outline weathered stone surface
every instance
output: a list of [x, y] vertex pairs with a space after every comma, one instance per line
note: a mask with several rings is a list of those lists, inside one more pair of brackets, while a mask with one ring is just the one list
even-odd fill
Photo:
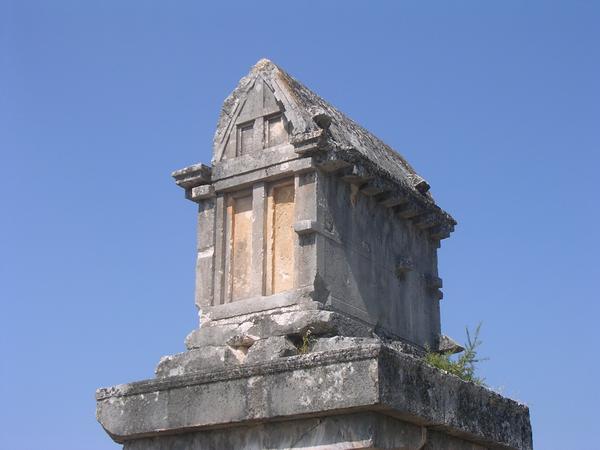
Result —
[[244, 353], [228, 346], [203, 346], [203, 347], [174, 355], [162, 357], [156, 369], [156, 374], [158, 378], [180, 375], [187, 373], [214, 368], [219, 368], [223, 366], [239, 363], [244, 360]]
[[320, 310], [309, 310], [277, 314], [272, 314], [248, 329], [248, 333], [263, 337], [270, 336], [293, 335], [303, 335], [310, 331], [312, 335], [370, 336], [372, 331], [367, 327], [341, 314], [332, 311]]
[[407, 221], [396, 222], [395, 212], [381, 205], [372, 197], [360, 196], [353, 203], [353, 193], [347, 184], [334, 177], [328, 177], [322, 181], [323, 187], [320, 202], [330, 218], [332, 232], [337, 236], [337, 242], [331, 239], [322, 239], [323, 262], [319, 267], [319, 272], [328, 292], [327, 304], [332, 308], [383, 329], [388, 334], [422, 347], [436, 348], [439, 333], [439, 300], [427, 285], [425, 274], [437, 274], [436, 246], [426, 235]]
[[[270, 61], [260, 60], [224, 102], [215, 135], [212, 168], [198, 164], [174, 173], [175, 180], [200, 204], [199, 215], [205, 216], [199, 223], [199, 251], [197, 263], [196, 303], [206, 317], [215, 320], [303, 302], [297, 292], [312, 287], [312, 299], [417, 346], [434, 348], [440, 333], [438, 303], [442, 293], [424, 279], [437, 275], [437, 241], [453, 229], [455, 221], [438, 207], [428, 191], [430, 186], [402, 157], [366, 130], [356, 124]], [[403, 256], [415, 262], [409, 273], [397, 260]], [[283, 185], [289, 200], [278, 202], [275, 194]], [[332, 166], [339, 168], [337, 176], [331, 173]]]
[[212, 175], [214, 181], [225, 179], [229, 177], [247, 173], [255, 170], [278, 165], [284, 163], [300, 158], [291, 145], [287, 145], [268, 151], [259, 151], [244, 155], [234, 158], [221, 161], [220, 164], [216, 165]]
[[442, 335], [439, 340], [438, 351], [441, 353], [460, 353], [466, 349], [451, 338], [445, 335]]
[[189, 199], [195, 202], [200, 202], [204, 200], [214, 198], [215, 196], [214, 186], [210, 185], [202, 185], [192, 188], [185, 193], [188, 194]]
[[298, 354], [298, 350], [290, 340], [283, 336], [276, 336], [256, 341], [248, 350], [245, 361], [246, 363], [250, 363], [267, 361], [282, 357], [292, 356]]
[[97, 392], [98, 418], [109, 434], [120, 443], [143, 437], [204, 429], [208, 427], [240, 425], [313, 415], [324, 416], [369, 410], [399, 417], [404, 421], [455, 435], [488, 448], [507, 448], [528, 450], [532, 448], [528, 408], [484, 388], [443, 373], [425, 364], [421, 360], [395, 351], [384, 345], [376, 344], [347, 349], [293, 356], [259, 364], [245, 364], [218, 371], [205, 371], [101, 389]]
[[248, 348], [252, 346], [255, 342], [259, 340], [257, 336], [246, 334], [236, 334], [227, 340], [226, 343], [228, 346], [236, 348]]
[[437, 431], [431, 430], [428, 433], [425, 445], [422, 450], [485, 450], [489, 447], [487, 447], [463, 440], [459, 438]]
[[202, 310], [203, 322], [221, 320], [231, 318], [238, 322], [240, 321], [236, 318], [246, 315], [287, 307], [297, 307], [307, 309], [318, 309], [321, 305], [314, 301], [315, 290], [313, 286], [307, 286], [268, 296], [258, 296], [246, 299], [244, 301], [222, 304], [211, 306], [205, 306]]
[[[270, 61], [261, 60], [254, 66], [249, 74], [241, 80], [237, 87], [225, 101], [217, 127], [214, 142], [213, 165], [217, 174], [223, 160], [229, 161], [227, 154], [228, 142], [235, 138], [235, 123], [258, 115], [256, 109], [264, 109], [263, 115], [272, 113], [271, 105], [266, 101], [254, 102], [255, 93], [263, 92], [273, 96], [283, 108], [282, 112], [291, 126], [292, 134], [289, 138], [296, 148], [302, 149], [306, 141], [319, 140], [318, 147], [327, 151], [328, 157], [342, 160], [366, 168], [371, 176], [382, 178], [407, 191], [422, 203], [430, 207], [436, 205], [430, 195], [425, 195], [429, 186], [400, 155], [376, 137], [358, 125]], [[445, 220], [453, 223], [453, 219], [445, 213]], [[255, 121], [255, 126], [261, 126], [260, 121]], [[232, 172], [237, 173], [244, 168], [239, 168]]]
[[[296, 281], [295, 257], [298, 237], [294, 234], [293, 225], [295, 221], [296, 199], [296, 193], [293, 179], [287, 179], [282, 182], [274, 183], [269, 187], [267, 200], [265, 244], [266, 251], [265, 256], [265, 275], [264, 284], [265, 294], [270, 295], [293, 289]], [[263, 229], [259, 229], [256, 233], [262, 235]]]
[[209, 184], [211, 181], [212, 168], [203, 164], [194, 164], [194, 165], [172, 172], [172, 176], [177, 184], [185, 189], [190, 189], [197, 186]]
[[[425, 428], [378, 413], [366, 413], [362, 414], [351, 414], [275, 422], [190, 433], [183, 435], [141, 439], [126, 443], [124, 450], [171, 450], [175, 449], [198, 450], [212, 449], [227, 450], [272, 449], [320, 449], [325, 450], [372, 449], [416, 450], [422, 448], [423, 442], [427, 440], [427, 433]], [[436, 447], [438, 450], [445, 447]]]
[[236, 188], [244, 188], [256, 182], [275, 181], [286, 176], [292, 176], [296, 173], [314, 170], [314, 164], [311, 158], [304, 157], [276, 164], [249, 172], [234, 175], [227, 178], [214, 181], [215, 191], [221, 191], [230, 190]]
[[229, 339], [237, 335], [244, 335], [251, 324], [249, 323], [245, 331], [244, 328], [236, 324], [212, 325], [206, 326], [202, 326], [198, 329], [193, 330], [185, 339], [185, 344], [188, 349], [196, 349], [205, 346], [214, 346], [225, 345]]
[[[527, 407], [504, 397], [484, 387], [462, 381], [457, 377], [449, 375], [428, 366], [418, 359], [408, 360], [396, 357], [383, 357], [379, 369], [381, 402], [393, 410], [404, 410], [426, 422], [438, 424], [438, 429], [457, 435], [467, 436], [487, 446], [504, 446], [517, 449], [532, 449], [531, 429], [529, 419], [529, 412]], [[384, 348], [383, 353], [388, 353]]]
[[339, 313], [325, 310], [302, 310], [287, 312], [281, 312], [275, 310], [268, 314], [258, 314], [245, 316], [243, 323], [229, 323], [220, 325], [215, 322], [199, 328], [191, 332], [186, 339], [186, 348], [191, 349], [201, 348], [203, 346], [226, 345], [229, 339], [236, 337], [243, 340], [246, 335], [254, 340], [277, 336], [300, 336], [309, 332], [313, 336], [320, 336], [324, 335], [355, 336], [372, 337], [372, 329]]
[[434, 203], [428, 183], [398, 154], [266, 59], [260, 61], [225, 101], [214, 139], [213, 168], [198, 164], [173, 173], [176, 183], [186, 190], [186, 197], [198, 204], [196, 303], [200, 311], [200, 326], [185, 339], [189, 351], [160, 359], [156, 379], [98, 390], [98, 419], [115, 441], [125, 443], [125, 450], [292, 448], [321, 449], [372, 448], [460, 450], [507, 449], [532, 449], [528, 408], [428, 366], [421, 360], [426, 348], [456, 352], [462, 348], [441, 334], [439, 302], [442, 296], [436, 258], [441, 239], [448, 237], [457, 222]]
[[310, 348], [310, 352], [320, 352], [355, 348], [362, 345], [375, 344], [379, 344], [380, 342], [378, 338], [359, 337], [355, 337], [333, 336], [335, 337], [319, 338], [314, 338], [311, 343]]

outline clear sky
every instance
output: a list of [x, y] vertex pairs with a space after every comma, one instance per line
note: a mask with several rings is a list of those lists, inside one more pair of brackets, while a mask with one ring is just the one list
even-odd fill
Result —
[[183, 337], [197, 325], [193, 297], [195, 249], [195, 208], [170, 178], [170, 172], [195, 162], [210, 162], [212, 136], [222, 101], [259, 58], [269, 58], [402, 153], [430, 183], [437, 202], [459, 221], [455, 232], [440, 249], [440, 275], [444, 279], [443, 332], [463, 341], [465, 327], [482, 322], [483, 354], [491, 358], [480, 367], [490, 385], [530, 406], [536, 448], [550, 450], [597, 450], [599, 358], [598, 339], [599, 304], [598, 183], [600, 164], [600, 1], [529, 1], [265, 2], [0, 0], [0, 302], [1, 376], [0, 449], [99, 450], [118, 448], [95, 421], [95, 388], [152, 377], [160, 356], [184, 350]]

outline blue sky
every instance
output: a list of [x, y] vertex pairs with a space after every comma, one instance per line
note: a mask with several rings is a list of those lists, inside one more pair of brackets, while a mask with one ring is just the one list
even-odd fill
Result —
[[491, 358], [480, 367], [490, 385], [531, 406], [535, 448], [593, 450], [597, 444], [599, 298], [598, 173], [600, 166], [600, 3], [589, 1], [516, 1], [280, 2], [244, 3], [177, 1], [0, 1], [0, 230], [1, 372], [0, 447], [4, 449], [118, 449], [95, 421], [95, 388], [151, 377], [160, 356], [184, 350], [183, 339], [197, 324], [193, 302], [195, 209], [169, 177], [171, 171], [196, 162], [210, 162], [212, 136], [222, 101], [259, 57], [268, 57], [402, 153], [430, 183], [437, 202], [456, 217], [460, 225], [440, 249], [440, 273], [444, 281], [443, 330], [462, 341], [465, 327], [482, 322], [483, 354]]

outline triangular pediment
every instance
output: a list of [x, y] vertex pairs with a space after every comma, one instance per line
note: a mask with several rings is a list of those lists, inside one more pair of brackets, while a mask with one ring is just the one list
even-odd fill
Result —
[[291, 106], [286, 95], [277, 95], [276, 90], [280, 89], [260, 74], [250, 74], [252, 75], [242, 80], [230, 98], [226, 101], [215, 141], [214, 156], [214, 162], [237, 157], [289, 143], [289, 137], [293, 126], [286, 113]]
[[[358, 162], [369, 167], [374, 176], [382, 176], [401, 186], [409, 188], [413, 194], [423, 198], [427, 202], [433, 202], [429, 193], [429, 184], [421, 178], [404, 158], [381, 140], [345, 115], [270, 61], [263, 59], [253, 66], [249, 74], [240, 80], [237, 87], [224, 102], [215, 135], [213, 154], [213, 163], [278, 147], [283, 142], [291, 143], [299, 154], [303, 154], [305, 145], [314, 145], [317, 140], [320, 151], [327, 150], [328, 156], [332, 161], [342, 160], [353, 165]], [[271, 118], [275, 119], [272, 124], [267, 121]], [[282, 121], [277, 122], [278, 115]]]

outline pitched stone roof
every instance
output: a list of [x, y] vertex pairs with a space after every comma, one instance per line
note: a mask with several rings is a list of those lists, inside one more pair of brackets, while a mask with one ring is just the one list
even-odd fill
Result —
[[349, 150], [354, 149], [378, 167], [396, 180], [405, 182], [412, 186], [423, 180], [403, 157], [377, 137], [345, 115], [295, 79], [272, 63], [262, 59], [262, 64], [269, 68], [272, 74], [288, 87], [290, 92], [294, 97], [294, 101], [298, 106], [297, 113], [303, 116], [304, 130], [297, 130], [298, 134], [315, 132], [319, 130], [319, 120], [330, 120], [329, 130], [331, 138], [339, 148]]
[[[365, 180], [374, 179], [388, 185], [393, 184], [402, 191], [403, 198], [402, 203], [409, 203], [410, 207], [422, 214], [424, 210], [437, 216], [434, 221], [436, 225], [443, 224], [445, 229], [440, 236], [447, 237], [456, 223], [452, 217], [438, 207], [429, 192], [429, 185], [411, 166], [403, 157], [380, 139], [355, 122], [269, 60], [261, 59], [252, 68], [249, 74], [240, 80], [237, 87], [224, 102], [214, 139], [215, 151], [212, 163], [217, 162], [220, 156], [219, 152], [238, 106], [244, 99], [248, 90], [259, 77], [272, 89], [277, 100], [282, 104], [286, 118], [291, 124], [291, 141], [300, 153], [306, 148], [315, 149], [315, 145], [305, 145], [309, 143], [314, 143], [327, 162], [343, 162], [351, 165], [357, 178]], [[389, 189], [382, 188], [381, 193]]]

